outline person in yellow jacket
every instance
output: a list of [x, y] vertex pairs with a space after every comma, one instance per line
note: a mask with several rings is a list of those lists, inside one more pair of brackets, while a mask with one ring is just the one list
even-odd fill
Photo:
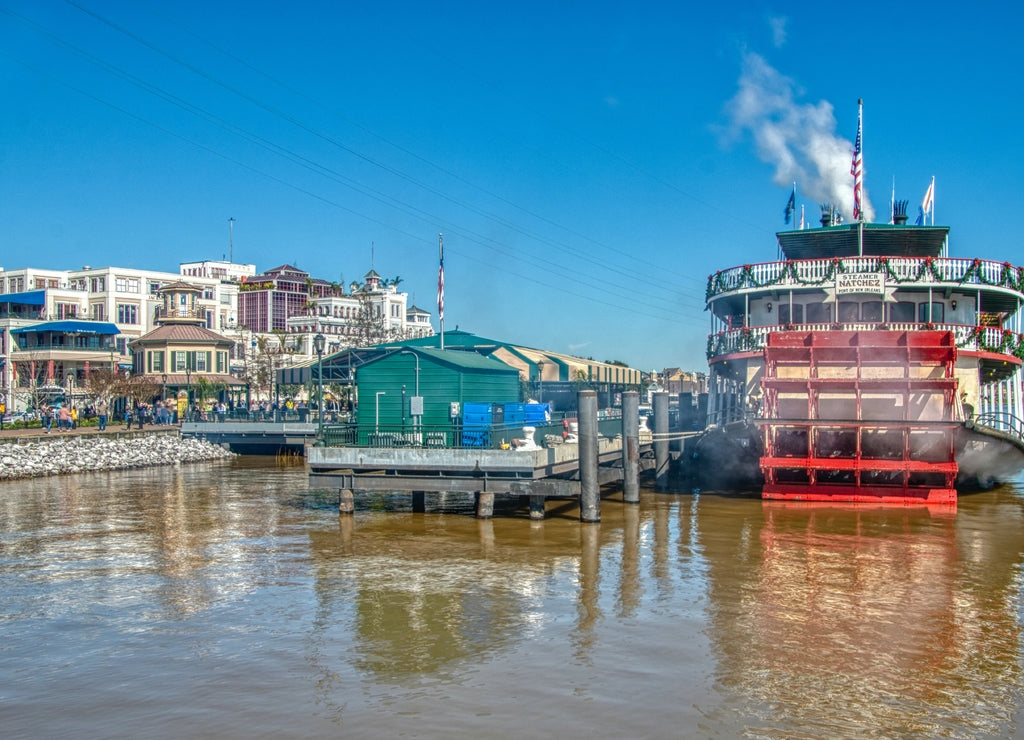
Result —
[[74, 429], [77, 428], [79, 416], [77, 406], [72, 406], [70, 413], [70, 429]]

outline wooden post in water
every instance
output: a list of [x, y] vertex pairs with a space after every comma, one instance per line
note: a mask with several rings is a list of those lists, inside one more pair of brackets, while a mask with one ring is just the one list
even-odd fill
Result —
[[579, 415], [578, 444], [579, 471], [581, 483], [581, 522], [600, 522], [600, 496], [598, 472], [598, 435], [597, 392], [592, 390], [581, 390], [578, 394], [578, 411]]
[[425, 513], [425, 491], [412, 491], [412, 508], [414, 513]]
[[350, 489], [340, 489], [339, 515], [350, 515], [354, 514], [354, 492]]
[[476, 506], [476, 516], [480, 519], [488, 519], [493, 516], [494, 498], [494, 493], [486, 492], [475, 492]]
[[658, 490], [663, 491], [667, 490], [668, 486], [669, 456], [669, 443], [667, 439], [669, 430], [669, 394], [665, 392], [653, 393], [654, 437], [653, 447], [655, 452], [656, 470], [656, 485]]
[[636, 390], [622, 392], [622, 408], [623, 502], [628, 503], [639, 503], [639, 396]]

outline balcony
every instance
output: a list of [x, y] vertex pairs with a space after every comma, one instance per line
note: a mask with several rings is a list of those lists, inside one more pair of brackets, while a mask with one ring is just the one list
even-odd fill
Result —
[[163, 321], [179, 319], [182, 320], [201, 320], [205, 322], [206, 318], [206, 309], [192, 309], [177, 307], [168, 310], [161, 306], [157, 307], [155, 317], [157, 321]]
[[880, 324], [876, 323], [857, 322], [853, 323], [836, 323], [757, 326], [724, 331], [709, 336], [707, 343], [707, 356], [709, 360], [726, 355], [745, 352], [760, 352], [766, 346], [768, 334], [792, 328], [801, 331], [873, 331], [877, 330], [908, 331], [936, 330], [952, 332], [957, 348], [964, 351], [985, 352], [993, 354], [1011, 356], [1024, 361], [1024, 335], [997, 327], [975, 326], [955, 324], [889, 323]]
[[1007, 263], [965, 258], [848, 257], [832, 259], [798, 260], [752, 264], [720, 271], [709, 277], [706, 290], [706, 302], [720, 295], [743, 290], [827, 287], [834, 282], [838, 274], [883, 273], [886, 284], [894, 287], [905, 284], [951, 284], [957, 286], [984, 286], [1008, 289], [1020, 294], [1024, 289], [1024, 269]]

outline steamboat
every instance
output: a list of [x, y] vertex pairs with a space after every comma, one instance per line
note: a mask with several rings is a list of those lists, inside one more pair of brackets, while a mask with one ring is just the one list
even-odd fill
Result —
[[893, 223], [836, 223], [834, 209], [822, 205], [821, 227], [777, 232], [778, 261], [732, 267], [709, 276], [705, 298], [712, 324], [707, 346], [709, 365], [708, 427], [697, 446], [706, 486], [760, 486], [763, 499], [954, 505], [959, 492], [1011, 478], [1024, 469], [1021, 386], [1022, 356], [1021, 315], [1024, 268], [982, 259], [949, 257], [949, 227], [907, 224], [906, 201], [895, 204]]

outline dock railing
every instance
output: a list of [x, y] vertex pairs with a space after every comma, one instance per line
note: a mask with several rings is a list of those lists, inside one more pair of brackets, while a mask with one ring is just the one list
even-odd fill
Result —
[[[511, 449], [526, 438], [524, 426], [534, 427], [533, 440], [537, 445], [544, 446], [549, 436], [563, 441], [570, 432], [574, 418], [568, 416], [566, 425], [560, 420], [533, 425], [493, 425], [489, 427], [465, 427], [459, 424], [435, 425], [415, 425], [409, 421], [403, 425], [361, 425], [357, 423], [335, 424], [324, 424], [321, 442], [326, 447], [363, 447], [386, 448], [415, 447], [461, 449]], [[621, 433], [621, 416], [609, 414], [598, 422], [599, 434], [611, 438]]]

